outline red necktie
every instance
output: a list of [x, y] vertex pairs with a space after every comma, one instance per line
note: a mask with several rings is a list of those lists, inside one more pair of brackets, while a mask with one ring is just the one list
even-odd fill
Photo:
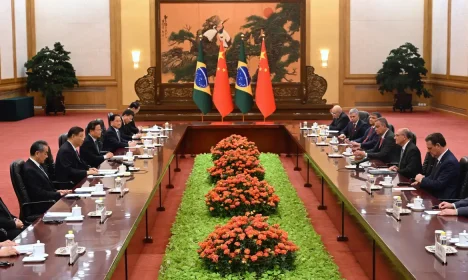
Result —
[[374, 129], [375, 128], [371, 127], [368, 134], [367, 135], [364, 141], [362, 142], [365, 143], [366, 143], [372, 133]]
[[382, 136], [381, 138], [379, 146], [379, 150], [381, 147], [384, 139]]

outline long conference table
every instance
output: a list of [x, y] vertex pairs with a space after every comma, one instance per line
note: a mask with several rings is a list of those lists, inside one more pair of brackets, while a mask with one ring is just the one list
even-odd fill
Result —
[[[16, 240], [21, 244], [31, 244], [39, 240], [46, 245], [47, 260], [42, 263], [26, 264], [22, 262], [23, 256], [12, 258], [1, 258], [0, 261], [14, 262], [14, 266], [0, 269], [0, 279], [29, 279], [33, 277], [41, 279], [128, 279], [136, 262], [146, 243], [153, 242], [149, 232], [159, 215], [164, 215], [164, 198], [170, 194], [171, 182], [179, 169], [179, 158], [185, 155], [205, 153], [221, 139], [235, 133], [245, 136], [256, 143], [260, 151], [286, 155], [295, 165], [294, 170], [300, 173], [306, 182], [304, 187], [308, 187], [321, 202], [319, 208], [326, 212], [340, 233], [338, 240], [346, 243], [370, 279], [468, 279], [468, 250], [458, 249], [458, 254], [447, 256], [448, 264], [444, 266], [423, 248], [434, 243], [434, 231], [439, 229], [450, 230], [456, 234], [468, 228], [468, 219], [459, 217], [443, 217], [417, 212], [402, 217], [400, 223], [385, 213], [385, 208], [391, 208], [394, 195], [401, 195], [404, 205], [417, 196], [423, 197], [426, 210], [438, 203], [437, 199], [421, 190], [411, 191], [394, 191], [390, 188], [384, 188], [369, 195], [360, 188], [365, 184], [367, 173], [345, 170], [346, 159], [328, 157], [329, 148], [315, 146], [312, 137], [307, 137], [299, 128], [299, 124], [282, 123], [192, 123], [173, 126], [175, 130], [167, 132], [168, 138], [162, 142], [163, 147], [155, 149], [153, 159], [136, 159], [135, 164], [141, 170], [124, 179], [126, 186], [130, 191], [122, 197], [108, 193], [105, 198], [105, 207], [114, 213], [102, 224], [96, 219], [85, 217], [84, 222], [50, 225], [38, 220], [25, 230]], [[79, 246], [86, 246], [86, 252], [72, 265], [68, 265], [68, 258], [54, 255], [55, 249], [65, 246], [65, 234], [72, 229]], [[95, 200], [99, 197], [74, 200], [62, 198], [48, 211], [59, 212], [69, 212], [74, 205], [80, 206], [84, 215], [95, 210]], [[106, 186], [113, 185], [114, 178], [92, 178], [81, 181], [80, 186], [91, 186], [100, 181]], [[117, 168], [118, 164], [106, 161], [101, 168]], [[395, 176], [394, 183], [408, 179]], [[136, 149], [133, 154], [142, 154], [142, 149]]]

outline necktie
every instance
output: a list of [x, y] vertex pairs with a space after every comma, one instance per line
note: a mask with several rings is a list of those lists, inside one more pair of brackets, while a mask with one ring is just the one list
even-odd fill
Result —
[[402, 148], [400, 156], [399, 165], [400, 166], [404, 153], [405, 150], [403, 149]]
[[435, 175], [437, 168], [439, 164], [439, 160], [436, 159], [436, 162], [435, 162], [431, 171], [431, 176]]
[[381, 148], [384, 138], [382, 136], [379, 144], [379, 150]]
[[367, 135], [363, 142], [364, 143], [366, 143], [370, 136], [371, 135], [372, 135], [374, 129], [375, 128], [371, 127], [368, 134]]
[[94, 141], [96, 148], [99, 154], [100, 151], [99, 146], [99, 145], [97, 141]]
[[118, 130], [116, 130], [117, 135], [119, 142], [121, 141], [120, 136], [120, 131]]
[[46, 176], [48, 179], [48, 176], [46, 172], [42, 166], [42, 165], [39, 164], [39, 167]]

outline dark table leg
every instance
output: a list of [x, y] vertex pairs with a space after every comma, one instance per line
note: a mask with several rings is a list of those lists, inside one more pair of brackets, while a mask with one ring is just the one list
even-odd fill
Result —
[[344, 221], [345, 210], [344, 201], [342, 201], [341, 210], [342, 208], [342, 217], [341, 221], [342, 225], [342, 230], [341, 235], [337, 237], [337, 241], [344, 242], [342, 241], [347, 241], [349, 240], [347, 236], [345, 236], [345, 232]]
[[176, 153], [175, 157], [176, 161], [176, 169], [175, 167], [174, 172], [180, 172], [181, 170], [179, 167], [178, 159], [178, 155]]
[[145, 210], [145, 238], [143, 239], [144, 243], [153, 243], [153, 240], [151, 236], [149, 236], [148, 221], [148, 212], [149, 211]]
[[310, 163], [308, 158], [307, 161], [307, 181], [304, 185], [304, 187], [310, 188], [311, 186], [312, 188], [312, 183], [311, 185], [309, 177], [310, 167]]
[[325, 205], [324, 204], [324, 179], [322, 175], [321, 180], [321, 204], [316, 208], [319, 210], [327, 210], [327, 206]]
[[158, 206], [157, 211], [162, 212], [160, 211], [165, 211], [165, 207], [163, 207], [162, 202], [162, 186], [160, 182], [159, 189], [159, 208]]
[[167, 186], [166, 184], [166, 188], [171, 189], [175, 188], [174, 187], [173, 183], [172, 185], [171, 182], [171, 168], [169, 165], [168, 172], [169, 182]]

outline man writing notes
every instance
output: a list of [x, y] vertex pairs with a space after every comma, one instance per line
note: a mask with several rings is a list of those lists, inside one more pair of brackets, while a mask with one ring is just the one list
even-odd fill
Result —
[[399, 162], [400, 149], [396, 145], [393, 132], [389, 128], [387, 120], [384, 118], [378, 118], [375, 123], [375, 131], [379, 136], [379, 140], [372, 149], [368, 150], [367, 152], [363, 151], [355, 151], [354, 154], [357, 160], [365, 158], [379, 160], [385, 163], [395, 163]]
[[340, 131], [340, 135], [338, 137], [341, 139], [345, 139], [354, 140], [364, 136], [366, 131], [369, 126], [368, 124], [364, 122], [359, 119], [359, 111], [355, 108], [354, 108], [349, 111], [349, 117], [350, 121], [344, 129]]
[[[68, 190], [56, 190], [48, 175], [42, 165], [48, 157], [49, 145], [44, 141], [40, 140], [33, 143], [30, 149], [30, 158], [24, 163], [23, 180], [27, 192], [32, 202], [52, 200], [57, 201], [63, 196], [71, 192]], [[38, 205], [35, 210], [35, 213], [40, 214], [44, 213], [50, 205], [46, 206], [46, 208]]]
[[79, 153], [77, 149], [83, 144], [84, 140], [84, 130], [80, 127], [75, 126], [69, 130], [67, 135], [68, 139], [60, 148], [57, 155], [56, 164], [56, 176], [58, 181], [72, 181], [75, 185], [88, 176], [89, 175], [94, 175], [98, 174], [98, 170], [95, 168], [89, 168], [87, 164], [80, 158]]
[[441, 133], [434, 133], [427, 136], [425, 140], [428, 152], [430, 152], [433, 157], [437, 159], [430, 175], [426, 176], [419, 174], [415, 176], [415, 182], [411, 185], [420, 185], [420, 188], [427, 191], [439, 199], [453, 199], [457, 198], [457, 192], [460, 169], [458, 161], [451, 151], [446, 146], [446, 141]]
[[128, 146], [132, 147], [136, 145], [136, 143], [131, 141], [131, 137], [122, 134], [119, 130], [122, 125], [122, 120], [120, 115], [114, 115], [110, 116], [110, 126], [107, 130], [104, 137], [103, 149], [114, 153], [118, 148], [124, 148]]
[[[130, 127], [133, 134], [138, 134], [142, 129], [142, 127], [137, 127], [133, 118], [132, 119], [129, 123], [129, 127]], [[139, 102], [136, 101], [131, 103], [128, 109], [132, 111], [133, 111], [134, 114], [137, 114], [139, 111], [141, 107]]]
[[347, 115], [343, 112], [342, 108], [338, 105], [335, 105], [330, 111], [333, 117], [333, 120], [329, 126], [329, 129], [332, 130], [342, 131], [347, 125], [350, 121]]
[[396, 165], [390, 167], [390, 170], [396, 171], [403, 176], [409, 178], [414, 178], [418, 174], [422, 173], [421, 154], [417, 146], [410, 139], [412, 135], [411, 131], [407, 128], [403, 128], [396, 131], [395, 136], [394, 136], [396, 144], [402, 147], [400, 154], [400, 159], [397, 167]]
[[131, 110], [127, 109], [122, 113], [122, 117], [123, 123], [119, 130], [122, 137], [123, 134], [126, 137], [124, 138], [128, 138], [133, 139], [131, 138], [135, 135], [136, 139], [137, 138], [141, 137], [141, 135], [133, 132], [133, 128], [131, 124], [132, 124], [134, 116], [134, 112]]
[[86, 137], [80, 149], [80, 155], [81, 159], [92, 167], [97, 168], [104, 160], [109, 159], [113, 157], [113, 153], [109, 152], [104, 155], [101, 155], [102, 148], [97, 140], [101, 137], [102, 131], [101, 125], [98, 121], [94, 120], [89, 123], [87, 127], [89, 133]]
[[378, 118], [381, 118], [381, 114], [377, 112], [375, 112], [370, 114], [369, 120], [369, 124], [370, 126], [362, 137], [358, 138], [351, 142], [347, 141], [346, 142], [350, 143], [354, 149], [358, 149], [367, 150], [373, 148], [376, 144], [376, 143], [380, 141], [380, 137], [375, 131], [375, 123]]

